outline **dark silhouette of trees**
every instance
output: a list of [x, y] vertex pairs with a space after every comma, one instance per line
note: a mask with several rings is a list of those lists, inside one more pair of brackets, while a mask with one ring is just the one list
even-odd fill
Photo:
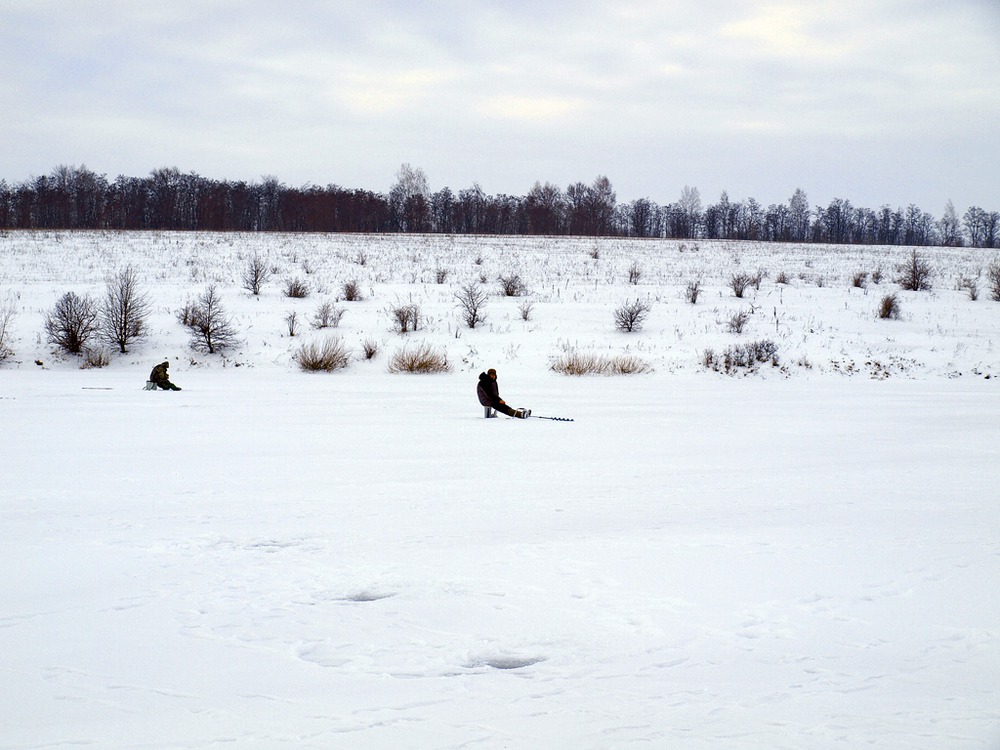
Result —
[[424, 171], [403, 163], [391, 190], [386, 194], [332, 184], [288, 186], [269, 174], [257, 182], [214, 180], [170, 167], [158, 168], [145, 177], [118, 176], [112, 180], [83, 166], [56, 166], [49, 174], [12, 184], [0, 179], [0, 229], [91, 229], [318, 232], [410, 232], [608, 236], [906, 245], [963, 245], [986, 248], [1000, 247], [1000, 214], [973, 205], [960, 216], [949, 200], [939, 220], [912, 203], [905, 208], [855, 206], [849, 199], [836, 198], [827, 205], [811, 207], [805, 192], [798, 188], [787, 202], [764, 206], [753, 197], [733, 201], [724, 190], [717, 202], [703, 206], [697, 188], [685, 186], [678, 201], [660, 205], [649, 197], [619, 204], [610, 180], [601, 174], [590, 184], [575, 182], [563, 188], [548, 182], [535, 182], [525, 195], [489, 194], [478, 184], [455, 191], [447, 187], [432, 193]]

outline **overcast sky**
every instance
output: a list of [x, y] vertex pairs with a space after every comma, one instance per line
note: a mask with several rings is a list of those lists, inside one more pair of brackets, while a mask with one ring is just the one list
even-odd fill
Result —
[[425, 171], [432, 190], [480, 185], [486, 193], [526, 194], [536, 180], [565, 186], [609, 176], [621, 202], [645, 196], [662, 203], [677, 201], [685, 184], [699, 189], [705, 205], [727, 190], [731, 199], [755, 198], [764, 204], [784, 202], [801, 186], [814, 206], [841, 197], [865, 207], [916, 205], [938, 217], [951, 198], [960, 214], [971, 204], [1000, 211], [1000, 0], [654, 0], [556, 1], [396, 0], [0, 0], [0, 177], [14, 184], [64, 165], [83, 165], [109, 176], [144, 176], [157, 167], [175, 167], [211, 178], [256, 181], [269, 174], [290, 185], [331, 183], [385, 192], [404, 161]]

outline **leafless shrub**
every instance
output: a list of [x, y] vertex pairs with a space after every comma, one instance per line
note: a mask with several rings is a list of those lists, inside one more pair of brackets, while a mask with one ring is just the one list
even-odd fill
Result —
[[651, 306], [647, 303], [637, 299], [633, 301], [628, 301], [623, 304], [614, 311], [614, 322], [616, 329], [622, 332], [636, 332], [640, 331], [644, 322], [651, 310]]
[[406, 346], [396, 351], [389, 362], [388, 370], [392, 373], [401, 373], [405, 372], [421, 374], [447, 372], [451, 370], [445, 351], [436, 349], [427, 343], [422, 343], [412, 348]]
[[898, 319], [901, 313], [901, 309], [898, 297], [895, 293], [884, 295], [879, 305], [878, 316], [881, 319]]
[[685, 293], [685, 298], [692, 304], [696, 304], [702, 290], [701, 284], [699, 280], [696, 280], [688, 282]]
[[344, 283], [342, 290], [343, 298], [346, 301], [351, 302], [362, 301], [363, 299], [358, 282], [354, 280], [351, 280]]
[[435, 282], [438, 284], [444, 284], [449, 274], [449, 269], [439, 267], [435, 271]]
[[707, 368], [728, 374], [735, 374], [739, 372], [751, 372], [756, 370], [760, 364], [769, 363], [773, 366], [778, 366], [777, 346], [772, 340], [761, 340], [727, 347], [720, 356], [711, 349], [704, 350], [703, 359], [703, 365]]
[[933, 270], [929, 262], [922, 258], [914, 248], [909, 259], [898, 267], [898, 276], [896, 280], [904, 290], [913, 291], [929, 291], [932, 287], [931, 278], [933, 274]]
[[332, 337], [327, 339], [320, 344], [316, 342], [304, 343], [293, 355], [293, 359], [302, 371], [313, 372], [321, 371], [330, 372], [346, 368], [350, 361], [350, 354], [340, 337]]
[[880, 284], [883, 278], [883, 272], [881, 267], [876, 267], [871, 273], [871, 279], [872, 283], [876, 284]]
[[468, 282], [455, 293], [463, 323], [470, 328], [474, 328], [485, 320], [484, 309], [488, 300], [488, 295], [481, 287], [474, 282]]
[[599, 247], [595, 244], [589, 253], [590, 257], [595, 260], [598, 260], [600, 256], [600, 252]]
[[411, 330], [415, 331], [418, 329], [420, 321], [420, 307], [412, 302], [407, 304], [400, 304], [390, 309], [390, 315], [394, 324], [395, 330], [401, 333], [406, 333]]
[[0, 304], [0, 363], [14, 354], [11, 348], [13, 325], [14, 318], [16, 317], [16, 307], [12, 296], [7, 296]]
[[100, 324], [104, 339], [109, 343], [118, 347], [119, 353], [126, 354], [129, 343], [146, 335], [147, 321], [151, 306], [148, 296], [140, 290], [137, 273], [131, 265], [127, 267], [108, 279], [101, 312]]
[[316, 329], [322, 329], [334, 327], [338, 327], [339, 323], [345, 312], [344, 308], [337, 308], [331, 301], [324, 301], [317, 309], [311, 323], [312, 327]]
[[248, 259], [242, 274], [242, 278], [243, 288], [249, 291], [254, 295], [259, 295], [262, 287], [273, 273], [268, 267], [266, 260], [256, 253]]
[[527, 293], [527, 288], [519, 274], [499, 275], [500, 288], [502, 296], [512, 297], [521, 296]]
[[284, 293], [286, 297], [299, 299], [308, 297], [310, 293], [310, 287], [306, 282], [297, 277], [286, 280], [284, 288]]
[[728, 332], [736, 334], [741, 334], [751, 317], [750, 312], [744, 309], [733, 314], [728, 321], [727, 324]]
[[359, 251], [356, 256], [355, 259], [356, 264], [360, 266], [367, 266], [368, 258], [366, 253], [362, 251]]
[[298, 312], [292, 311], [286, 315], [285, 320], [289, 336], [294, 338], [298, 333]]
[[746, 288], [751, 285], [752, 279], [748, 274], [735, 274], [730, 278], [729, 285], [737, 299], [738, 298], [743, 298]]
[[856, 271], [852, 278], [852, 286], [855, 288], [866, 288], [868, 281], [868, 272], [864, 271]]
[[628, 270], [628, 280], [630, 284], [637, 285], [642, 277], [642, 270], [637, 261], [633, 261]]
[[755, 289], [759, 291], [765, 274], [763, 270], [757, 270], [754, 274], [750, 275], [750, 283]]
[[789, 278], [785, 270], [780, 270], [775, 279], [775, 283], [783, 285], [789, 285]]
[[191, 347], [196, 350], [212, 354], [237, 344], [237, 333], [230, 318], [226, 314], [215, 286], [211, 284], [194, 304], [187, 309], [188, 327], [191, 332]]
[[81, 297], [71, 291], [58, 300], [54, 308], [46, 316], [45, 325], [47, 340], [66, 352], [72, 354], [80, 354], [91, 337], [99, 331], [99, 314], [96, 302], [88, 294]]
[[534, 304], [530, 301], [523, 301], [517, 306], [522, 320], [526, 322], [530, 320]]
[[581, 353], [574, 350], [565, 353], [552, 361], [550, 365], [552, 371], [562, 374], [575, 376], [592, 375], [622, 375], [647, 373], [652, 371], [652, 367], [640, 358], [630, 354], [623, 354], [610, 356], [592, 353]]
[[107, 367], [110, 363], [110, 354], [109, 350], [103, 347], [86, 348], [83, 353], [83, 358], [79, 369], [90, 369]]
[[994, 301], [1000, 301], [1000, 257], [991, 263], [987, 268], [986, 274], [987, 280], [990, 290], [991, 299]]
[[979, 282], [978, 277], [964, 276], [959, 278], [957, 286], [958, 290], [966, 290], [971, 301], [977, 301], [979, 297]]
[[368, 337], [362, 344], [362, 349], [365, 359], [370, 360], [377, 356], [380, 346], [379, 348], [379, 343]]

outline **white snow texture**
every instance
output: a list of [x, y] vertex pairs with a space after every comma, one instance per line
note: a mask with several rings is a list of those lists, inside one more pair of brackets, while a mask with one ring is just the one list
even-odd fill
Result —
[[[10, 312], [0, 373], [0, 748], [116, 748], [561, 748], [996, 750], [1000, 743], [1000, 303], [991, 300], [984, 273], [996, 254], [974, 249], [920, 248], [935, 273], [931, 292], [902, 292], [893, 280], [912, 249], [566, 238], [71, 232], [7, 232], [0, 235], [0, 308]], [[57, 353], [46, 341], [44, 318], [66, 291], [102, 298], [108, 276], [131, 264], [151, 302], [148, 334], [104, 367], [81, 369], [82, 358]], [[176, 313], [214, 283], [240, 340], [215, 356], [194, 352]], [[484, 418], [474, 392], [478, 373], [496, 367], [502, 395], [513, 405], [576, 422]], [[777, 361], [729, 374], [704, 367], [705, 353], [760, 340], [777, 344]], [[339, 336], [353, 356], [347, 369], [305, 374], [293, 360], [300, 346]], [[642, 361], [648, 373], [566, 376], [550, 367], [571, 353]], [[387, 365], [397, 350], [424, 344], [446, 354], [452, 370], [441, 374], [392, 373]], [[485, 322], [470, 330], [461, 320], [454, 293], [469, 281], [489, 292]], [[613, 311], [631, 299], [651, 307], [641, 331], [616, 331]], [[256, 252], [275, 273], [256, 297], [241, 287], [243, 268]], [[151, 366], [166, 359], [181, 392], [143, 391]], [[317, 331], [308, 323], [326, 299], [345, 311], [338, 327]], [[421, 311], [417, 331], [395, 332], [392, 310], [406, 303]], [[762, 272], [762, 282], [736, 299], [728, 283], [734, 274]], [[500, 297], [499, 275], [520, 274], [528, 294]], [[880, 300], [897, 291], [901, 318], [879, 319]], [[284, 296], [284, 283], [299, 277], [312, 291], [304, 300]], [[357, 281], [362, 301], [338, 300], [347, 281]], [[750, 316], [741, 334], [728, 325], [741, 309]], [[695, 279], [704, 291], [695, 305], [684, 296]], [[372, 359], [361, 356], [365, 340], [379, 345]], [[979, 281], [977, 301], [959, 279]], [[291, 311], [301, 326], [289, 336]]]

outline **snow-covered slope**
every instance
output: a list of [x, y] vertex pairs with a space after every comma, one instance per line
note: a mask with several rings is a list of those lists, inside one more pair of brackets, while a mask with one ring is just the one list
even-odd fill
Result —
[[[12, 300], [11, 357], [0, 366], [0, 654], [0, 748], [459, 748], [995, 748], [1000, 746], [1000, 548], [998, 383], [1000, 308], [985, 288], [976, 302], [955, 286], [994, 260], [967, 249], [926, 251], [937, 272], [932, 292], [900, 293], [902, 319], [878, 320], [876, 311], [908, 249], [513, 238], [65, 233], [0, 236], [0, 300]], [[44, 315], [67, 290], [101, 296], [106, 275], [131, 263], [152, 303], [150, 336], [102, 368], [80, 369], [78, 359], [55, 354], [45, 340]], [[220, 356], [192, 352], [176, 311], [214, 283], [240, 335], [240, 345]], [[485, 323], [473, 330], [461, 324], [454, 295], [463, 283], [520, 273], [529, 296], [488, 299]], [[737, 378], [704, 369], [704, 352], [764, 338], [778, 345], [778, 364]], [[643, 375], [570, 377], [551, 371], [550, 363], [569, 351], [640, 357], [653, 371]], [[478, 371], [493, 366], [507, 400], [575, 423], [484, 418], [473, 392]], [[340, 335], [356, 359], [336, 373], [302, 374], [292, 359], [301, 344]], [[436, 375], [392, 374], [386, 366], [394, 351], [423, 342], [446, 352], [452, 371]], [[258, 298], [241, 289], [241, 269], [256, 251], [277, 271]], [[652, 307], [642, 332], [615, 331], [614, 308], [637, 298]], [[166, 357], [180, 393], [141, 391], [148, 369]], [[325, 299], [346, 310], [338, 328], [312, 331], [307, 322]], [[393, 332], [392, 308], [418, 304], [422, 326], [406, 335]], [[762, 273], [761, 287], [735, 299], [727, 281], [739, 272]], [[298, 276], [313, 289], [305, 300], [283, 297], [281, 285]], [[357, 280], [365, 300], [338, 302], [344, 282]], [[883, 282], [854, 288], [854, 274], [880, 268]], [[742, 335], [727, 330], [739, 310], [752, 311]], [[705, 289], [694, 306], [683, 295], [694, 279]], [[359, 356], [365, 340], [380, 344], [373, 360]], [[290, 312], [305, 322], [297, 336], [287, 333]], [[627, 280], [633, 262], [642, 270], [638, 285]]]

